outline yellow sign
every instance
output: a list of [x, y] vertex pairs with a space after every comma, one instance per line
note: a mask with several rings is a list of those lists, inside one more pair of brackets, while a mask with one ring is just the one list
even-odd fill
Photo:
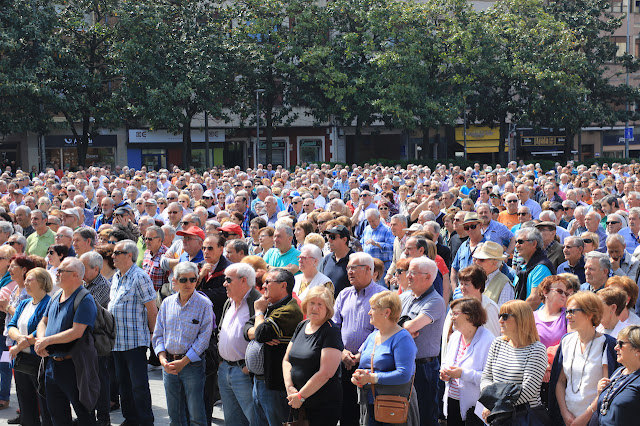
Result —
[[[473, 126], [469, 126], [466, 130], [466, 144], [468, 153], [487, 153], [498, 152], [500, 136], [499, 127]], [[455, 128], [456, 141], [459, 145], [464, 146], [465, 135], [464, 128], [465, 127], [459, 126]], [[508, 151], [508, 146], [505, 146], [505, 152]]]

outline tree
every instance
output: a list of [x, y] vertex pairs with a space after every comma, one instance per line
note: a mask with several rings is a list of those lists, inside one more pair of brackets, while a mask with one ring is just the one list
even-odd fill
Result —
[[122, 80], [121, 88], [114, 97], [114, 103], [124, 114], [125, 120], [146, 123], [152, 128], [165, 128], [170, 132], [182, 134], [184, 146], [182, 168], [190, 168], [192, 159], [191, 124], [194, 117], [206, 111], [214, 117], [224, 117], [223, 108], [234, 95], [231, 48], [225, 36], [226, 11], [211, 3], [169, 0], [144, 0], [124, 3], [118, 26], [118, 38], [115, 57]]

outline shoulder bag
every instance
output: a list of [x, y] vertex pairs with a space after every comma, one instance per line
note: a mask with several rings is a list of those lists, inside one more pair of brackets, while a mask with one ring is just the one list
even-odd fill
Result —
[[[405, 423], [407, 420], [409, 409], [409, 403], [413, 387], [414, 374], [412, 378], [410, 392], [408, 398], [403, 396], [387, 395], [375, 395], [375, 385], [371, 382], [371, 388], [374, 401], [374, 416], [376, 421], [386, 423]], [[371, 357], [371, 373], [374, 374], [374, 366], [375, 342]]]

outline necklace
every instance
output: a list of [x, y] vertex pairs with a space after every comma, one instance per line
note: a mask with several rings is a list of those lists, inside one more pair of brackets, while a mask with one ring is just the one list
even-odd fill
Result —
[[580, 381], [577, 389], [574, 389], [573, 374], [573, 364], [575, 359], [577, 355], [577, 350], [580, 343], [580, 339], [576, 332], [576, 343], [574, 347], [574, 353], [571, 361], [570, 370], [570, 374], [571, 390], [575, 395], [581, 388], [585, 370], [587, 364], [590, 356], [590, 352], [594, 341], [596, 337], [595, 335], [590, 341], [588, 346], [585, 351], [586, 357], [584, 360], [580, 378]]
[[601, 415], [606, 415], [609, 407], [614, 396], [633, 379], [637, 374], [637, 372], [631, 373], [627, 375], [623, 375], [621, 370], [619, 375], [614, 379], [610, 383], [608, 390], [604, 397], [602, 402], [602, 406], [600, 411]]

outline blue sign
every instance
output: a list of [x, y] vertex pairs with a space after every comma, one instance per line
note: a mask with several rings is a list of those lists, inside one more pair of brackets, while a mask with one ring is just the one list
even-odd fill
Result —
[[633, 129], [632, 127], [630, 128], [625, 128], [625, 136], [623, 136], [627, 139], [632, 139], [634, 138], [633, 133]]

